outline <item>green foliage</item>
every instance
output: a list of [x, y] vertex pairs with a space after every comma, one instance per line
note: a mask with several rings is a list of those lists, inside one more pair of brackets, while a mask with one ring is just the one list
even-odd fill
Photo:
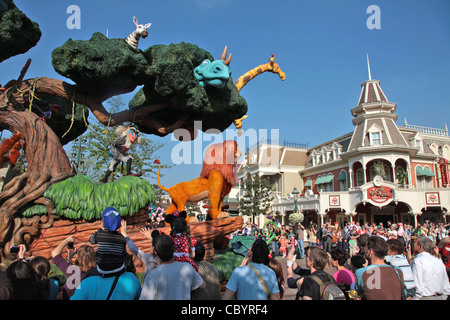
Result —
[[[57, 183], [53, 185], [44, 193], [44, 197], [52, 201], [56, 206], [56, 211], [57, 215], [70, 219], [77, 220], [84, 219], [88, 221], [97, 220], [101, 219], [102, 213], [104, 209], [111, 206], [116, 208], [120, 212], [121, 216], [131, 216], [139, 210], [155, 200], [154, 192], [150, 184], [147, 180], [132, 176], [127, 176], [106, 184], [93, 181], [88, 176], [78, 175]], [[32, 209], [23, 213], [24, 216], [32, 215]]]
[[244, 256], [236, 254], [230, 249], [220, 250], [216, 251], [214, 259], [208, 262], [213, 264], [217, 269], [219, 273], [219, 281], [228, 281], [234, 269], [239, 266], [244, 258]]
[[[202, 87], [194, 75], [194, 69], [205, 59], [215, 60], [210, 53], [196, 45], [182, 42], [178, 44], [162, 45], [154, 45], [144, 51], [132, 47], [126, 43], [125, 39], [109, 39], [99, 33], [95, 33], [88, 41], [70, 39], [60, 47], [55, 49], [52, 54], [52, 63], [55, 70], [60, 74], [73, 80], [81, 92], [99, 97], [116, 95], [120, 93], [131, 92], [139, 85], [144, 85], [135, 95], [128, 105], [131, 110], [137, 110], [146, 106], [158, 103], [166, 103], [170, 106], [151, 114], [152, 119], [164, 126], [170, 126], [177, 120], [185, 115], [189, 115], [189, 119], [185, 122], [184, 127], [194, 126], [194, 121], [202, 121], [202, 127], [203, 131], [214, 128], [222, 131], [229, 127], [235, 119], [239, 118], [246, 114], [248, 107], [244, 98], [240, 96], [239, 92], [230, 77], [225, 88]], [[144, 133], [162, 135], [152, 126], [148, 127], [142, 124], [139, 129]]]
[[[202, 127], [203, 131], [214, 128], [222, 131], [229, 127], [233, 120], [242, 117], [247, 111], [248, 107], [245, 100], [239, 93], [231, 78], [228, 82], [226, 87], [222, 89], [201, 86], [194, 75], [194, 69], [205, 59], [215, 60], [209, 52], [193, 44], [182, 42], [178, 44], [155, 45], [148, 48], [144, 53], [150, 65], [150, 74], [145, 80], [144, 87], [138, 91], [129, 104], [130, 109], [135, 110], [147, 105], [159, 102], [168, 103], [170, 107], [152, 114], [152, 118], [156, 118], [164, 125], [171, 125], [179, 117], [184, 114], [189, 114], [192, 125], [194, 120], [202, 120]], [[155, 133], [152, 128], [140, 128], [147, 133]]]
[[81, 91], [96, 96], [111, 96], [120, 93], [130, 92], [143, 83], [149, 71], [149, 65], [141, 50], [132, 47], [123, 39], [109, 39], [101, 33], [95, 32], [88, 41], [68, 39], [61, 47], [56, 48], [52, 53], [52, 64], [56, 72], [64, 76], [73, 80], [78, 86]]
[[31, 21], [22, 11], [17, 8], [12, 1], [9, 5], [8, 10], [0, 13], [0, 62], [1, 62], [13, 56], [27, 52], [31, 48], [35, 46], [40, 39], [41, 33], [39, 26], [36, 22]]
[[251, 176], [243, 179], [243, 190], [242, 195], [239, 200], [239, 206], [240, 212], [244, 215], [255, 216], [263, 214], [264, 215], [268, 213], [273, 198], [269, 196], [270, 191], [272, 190], [273, 186], [271, 186], [268, 179], [257, 176]]

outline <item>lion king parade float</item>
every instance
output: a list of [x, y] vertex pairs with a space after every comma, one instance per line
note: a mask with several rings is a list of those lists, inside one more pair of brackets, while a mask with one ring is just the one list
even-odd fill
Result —
[[[257, 75], [267, 71], [278, 74], [283, 81], [285, 75], [271, 57], [268, 63], [252, 69], [233, 83], [230, 70], [231, 56], [225, 48], [219, 59], [215, 59], [210, 53], [194, 44], [184, 43], [165, 45], [154, 45], [143, 51], [138, 48], [140, 39], [148, 36], [149, 23], [142, 25], [134, 18], [136, 29], [127, 38], [111, 39], [95, 32], [89, 40], [69, 40], [52, 52], [52, 65], [57, 73], [72, 80], [75, 84], [45, 77], [23, 79], [31, 60], [23, 67], [19, 77], [0, 87], [0, 128], [14, 134], [0, 146], [3, 168], [14, 167], [20, 152], [26, 157], [27, 171], [9, 179], [3, 177], [4, 183], [0, 193], [0, 249], [1, 263], [6, 265], [17, 256], [10, 252], [10, 246], [24, 244], [31, 255], [49, 257], [52, 250], [69, 235], [74, 237], [76, 246], [87, 242], [91, 234], [101, 227], [102, 210], [111, 206], [117, 209], [129, 227], [128, 234], [138, 247], [145, 251], [150, 248], [150, 243], [139, 231], [146, 226], [149, 215], [149, 205], [155, 202], [155, 193], [149, 181], [138, 174], [131, 173], [132, 160], [127, 152], [139, 143], [139, 134], [148, 134], [162, 137], [171, 134], [177, 129], [185, 129], [189, 134], [178, 139], [192, 140], [197, 137], [194, 121], [202, 121], [202, 130], [213, 128], [223, 131], [233, 124], [240, 131], [247, 116], [247, 103], [240, 93], [241, 88]], [[229, 217], [222, 210], [224, 198], [235, 184], [232, 167], [241, 154], [236, 141], [228, 140], [223, 143], [211, 145], [208, 149], [198, 178], [169, 187], [162, 186], [160, 182], [161, 163], [157, 159], [159, 188], [167, 192], [172, 200], [166, 214], [184, 210], [187, 202], [209, 200], [209, 218], [205, 222], [188, 221], [192, 236], [205, 245], [208, 259], [214, 258], [214, 241], [242, 228], [242, 217]], [[83, 175], [77, 175], [63, 147], [86, 132], [86, 120], [90, 112], [103, 126], [116, 127], [118, 136], [111, 148], [111, 164], [100, 182]], [[13, 33], [0, 39], [16, 39], [8, 44], [2, 43], [0, 62], [18, 54], [24, 53], [37, 44], [41, 35], [38, 24], [32, 21], [11, 2], [0, 14], [1, 31]], [[134, 91], [138, 86], [142, 86], [129, 103], [129, 109], [110, 114], [102, 104], [109, 98]], [[109, 175], [113, 173], [120, 162], [126, 163], [127, 173], [121, 178], [108, 182]], [[24, 33], [7, 25], [21, 20]], [[143, 269], [137, 260], [137, 272]], [[169, 234], [167, 226], [159, 229]]]

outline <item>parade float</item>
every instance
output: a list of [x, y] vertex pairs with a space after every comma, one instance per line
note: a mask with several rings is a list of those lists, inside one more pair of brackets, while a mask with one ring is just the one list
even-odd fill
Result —
[[[0, 129], [9, 131], [14, 135], [0, 146], [1, 156], [5, 170], [14, 166], [19, 152], [25, 154], [27, 167], [26, 172], [11, 178], [3, 177], [4, 183], [0, 195], [0, 249], [1, 263], [5, 265], [16, 256], [10, 252], [11, 245], [25, 244], [30, 255], [49, 257], [52, 250], [67, 236], [75, 237], [75, 247], [87, 242], [90, 235], [102, 227], [101, 214], [105, 207], [114, 206], [128, 223], [128, 234], [138, 247], [145, 251], [149, 249], [150, 243], [139, 230], [148, 225], [149, 207], [155, 200], [155, 194], [148, 180], [130, 172], [130, 165], [120, 152], [112, 155], [112, 162], [102, 181], [94, 181], [89, 177], [76, 174], [63, 147], [82, 135], [87, 130], [89, 113], [93, 115], [98, 122], [108, 127], [117, 127], [116, 132], [129, 143], [121, 152], [126, 152], [136, 140], [132, 128], [137, 127], [141, 133], [164, 137], [179, 128], [190, 134], [178, 136], [178, 140], [193, 140], [198, 136], [193, 122], [202, 121], [202, 130], [213, 128], [223, 131], [233, 124], [240, 130], [248, 107], [240, 92], [241, 88], [258, 74], [267, 71], [277, 73], [283, 81], [285, 75], [271, 57], [268, 63], [251, 70], [233, 83], [229, 66], [231, 59], [226, 47], [217, 60], [210, 53], [194, 44], [184, 43], [165, 45], [154, 45], [145, 50], [138, 49], [139, 39], [147, 37], [149, 24], [141, 24], [134, 18], [135, 30], [127, 37], [110, 39], [96, 31], [89, 40], [68, 40], [52, 52], [52, 65], [56, 72], [74, 82], [73, 84], [57, 79], [44, 77], [24, 79], [31, 59], [22, 68], [17, 78], [0, 87]], [[214, 256], [214, 242], [242, 227], [242, 217], [227, 217], [222, 211], [223, 197], [227, 195], [233, 185], [227, 168], [208, 167], [198, 177], [200, 188], [184, 201], [211, 200], [210, 220], [202, 222], [190, 221], [191, 234], [207, 247], [207, 259]], [[1, 9], [0, 18], [0, 62], [16, 55], [25, 53], [39, 42], [41, 35], [40, 27], [19, 10], [12, 1], [6, 1], [7, 6]], [[130, 102], [129, 109], [110, 114], [104, 107], [105, 101], [117, 95], [133, 92], [138, 86], [142, 86]], [[117, 161], [127, 162], [127, 176], [108, 183], [108, 172], [116, 169]], [[233, 156], [238, 155], [235, 141], [232, 150]], [[172, 207], [168, 213], [182, 209]], [[168, 226], [160, 229], [168, 233]], [[211, 181], [215, 187], [206, 186]], [[226, 147], [216, 148], [224, 151]]]

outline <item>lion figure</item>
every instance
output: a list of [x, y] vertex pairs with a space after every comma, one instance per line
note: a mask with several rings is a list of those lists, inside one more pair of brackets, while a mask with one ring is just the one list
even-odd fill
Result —
[[159, 165], [157, 178], [158, 186], [163, 190], [169, 193], [172, 201], [169, 207], [166, 211], [166, 214], [171, 214], [176, 211], [184, 211], [186, 202], [195, 202], [209, 199], [210, 203], [210, 218], [214, 220], [218, 218], [221, 211], [223, 200], [226, 195], [228, 195], [235, 183], [233, 175], [233, 167], [238, 159], [242, 154], [237, 147], [237, 142], [233, 140], [227, 140], [222, 143], [211, 145], [206, 151], [202, 169], [200, 176], [193, 180], [185, 182], [181, 182], [169, 188], [163, 187], [160, 183], [160, 171], [161, 167], [159, 159], [154, 161]]

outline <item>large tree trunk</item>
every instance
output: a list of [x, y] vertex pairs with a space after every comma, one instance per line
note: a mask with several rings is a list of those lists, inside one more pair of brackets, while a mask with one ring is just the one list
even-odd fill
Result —
[[0, 112], [0, 123], [2, 127], [14, 133], [20, 132], [24, 135], [25, 144], [23, 145], [28, 166], [28, 172], [32, 173], [35, 172], [43, 173], [47, 172], [54, 177], [64, 173], [71, 173], [72, 171], [69, 160], [61, 144], [59, 139], [50, 127], [40, 118], [35, 114], [26, 109], [20, 110], [11, 106]]
[[[0, 248], [0, 253], [3, 258], [9, 253], [9, 244], [15, 244], [28, 243], [32, 242], [34, 236], [38, 236], [40, 228], [51, 226], [54, 218], [54, 205], [42, 196], [51, 184], [73, 175], [69, 160], [58, 137], [46, 123], [34, 113], [30, 111], [27, 101], [26, 94], [22, 96], [18, 93], [8, 96], [5, 92], [0, 98], [0, 105], [5, 107], [0, 109], [0, 129], [10, 131], [14, 133], [20, 132], [24, 136], [21, 140], [24, 154], [27, 160], [27, 172], [14, 178], [9, 182], [5, 184], [0, 195]], [[20, 209], [29, 203], [44, 204], [47, 208], [50, 215], [30, 220], [21, 217], [17, 215]], [[17, 100], [24, 100], [20, 104]]]
[[[167, 108], [167, 104], [157, 104], [144, 107], [136, 111], [126, 110], [113, 114], [107, 113], [102, 102], [111, 97], [93, 97], [77, 91], [77, 87], [60, 80], [43, 77], [28, 80], [11, 82], [11, 86], [6, 85], [6, 90], [0, 87], [0, 130], [6, 129], [14, 133], [19, 132], [23, 134], [22, 144], [27, 161], [28, 169], [26, 173], [14, 178], [4, 186], [0, 196], [0, 256], [4, 259], [9, 253], [9, 244], [31, 243], [34, 237], [38, 236], [41, 228], [49, 228], [56, 217], [54, 204], [42, 196], [50, 185], [73, 175], [69, 160], [59, 139], [53, 131], [42, 119], [32, 112], [30, 106], [33, 100], [41, 95], [49, 95], [59, 97], [88, 107], [101, 124], [115, 126], [127, 121], [143, 121], [151, 114], [159, 110]], [[47, 208], [48, 216], [35, 217], [28, 219], [22, 217], [18, 214], [20, 209], [27, 204], [44, 204]], [[180, 125], [177, 121], [173, 127], [163, 128], [156, 122], [154, 127], [166, 134], [176, 129]]]

